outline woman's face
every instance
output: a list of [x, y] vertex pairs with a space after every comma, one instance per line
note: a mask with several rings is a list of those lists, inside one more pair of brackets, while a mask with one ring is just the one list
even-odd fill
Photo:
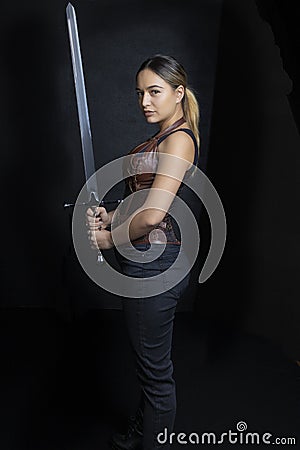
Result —
[[175, 91], [170, 84], [166, 82], [159, 76], [150, 69], [144, 69], [138, 74], [137, 79], [136, 91], [137, 91], [140, 106], [148, 123], [157, 123], [166, 122], [173, 119], [177, 112], [182, 111], [181, 106], [181, 102], [184, 92], [183, 86], [179, 86]]

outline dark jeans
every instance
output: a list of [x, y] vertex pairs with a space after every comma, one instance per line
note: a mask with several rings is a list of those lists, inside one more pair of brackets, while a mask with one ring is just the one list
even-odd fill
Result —
[[[157, 295], [138, 298], [123, 298], [123, 311], [131, 345], [135, 355], [137, 375], [141, 388], [141, 403], [144, 409], [143, 434], [143, 450], [150, 450], [163, 447], [157, 442], [157, 435], [167, 428], [168, 433], [172, 432], [174, 424], [176, 411], [176, 401], [175, 382], [173, 378], [173, 366], [171, 355], [173, 324], [176, 306], [183, 292], [187, 288], [189, 281], [189, 273], [175, 286], [167, 289], [170, 281], [170, 274], [166, 273], [164, 277], [165, 291]], [[133, 262], [123, 257], [119, 258], [123, 273], [128, 276], [140, 278], [146, 278], [163, 273], [175, 261], [180, 249], [180, 245], [172, 244], [167, 244], [165, 250], [161, 256], [153, 262], [147, 263]], [[149, 244], [137, 244], [136, 249], [143, 251], [149, 249]], [[169, 445], [162, 446], [167, 449]]]

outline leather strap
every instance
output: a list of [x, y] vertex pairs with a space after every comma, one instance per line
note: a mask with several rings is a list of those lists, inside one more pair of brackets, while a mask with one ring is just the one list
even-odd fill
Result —
[[186, 118], [182, 117], [175, 122], [164, 130], [159, 132], [159, 133], [150, 138], [146, 141], [140, 144], [128, 153], [133, 154], [143, 150], [148, 151], [152, 151], [156, 150], [158, 144], [158, 140], [162, 137], [166, 135], [175, 129], [179, 126], [186, 122]]

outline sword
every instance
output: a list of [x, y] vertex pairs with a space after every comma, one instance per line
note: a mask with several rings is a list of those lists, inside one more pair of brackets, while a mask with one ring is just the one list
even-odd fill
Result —
[[[96, 215], [96, 205], [102, 205], [108, 203], [120, 203], [122, 200], [110, 201], [106, 201], [100, 200], [98, 192], [97, 180], [95, 174], [95, 165], [92, 138], [86, 92], [81, 54], [77, 23], [75, 10], [72, 4], [68, 3], [66, 10], [69, 37], [73, 72], [75, 87], [78, 114], [81, 138], [81, 142], [87, 191], [89, 197], [88, 201], [80, 204], [84, 206], [91, 206], [94, 210]], [[97, 262], [101, 263], [105, 261], [100, 250], [98, 250]], [[73, 207], [75, 203], [65, 203], [63, 208]]]

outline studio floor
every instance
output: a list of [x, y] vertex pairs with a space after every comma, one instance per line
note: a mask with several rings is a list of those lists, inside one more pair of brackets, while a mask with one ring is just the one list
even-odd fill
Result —
[[[138, 399], [138, 386], [121, 310], [92, 310], [79, 313], [67, 318], [53, 310], [22, 308], [1, 310], [1, 450], [104, 450], [109, 448], [107, 441], [114, 431], [126, 429], [126, 418], [133, 413]], [[243, 422], [248, 432], [262, 434], [271, 433], [270, 442], [278, 438], [296, 438], [298, 445], [288, 444], [283, 439], [277, 448], [299, 447], [300, 390], [300, 367], [272, 342], [262, 337], [225, 330], [204, 322], [196, 313], [178, 312], [175, 319], [173, 346], [174, 375], [177, 383], [177, 412], [175, 428], [176, 436], [181, 432], [189, 438], [192, 434], [214, 433], [219, 439], [222, 433], [237, 431], [237, 424]], [[211, 448], [213, 444], [181, 444], [176, 441], [171, 448]], [[219, 448], [253, 448], [258, 445], [232, 444], [225, 440]]]

